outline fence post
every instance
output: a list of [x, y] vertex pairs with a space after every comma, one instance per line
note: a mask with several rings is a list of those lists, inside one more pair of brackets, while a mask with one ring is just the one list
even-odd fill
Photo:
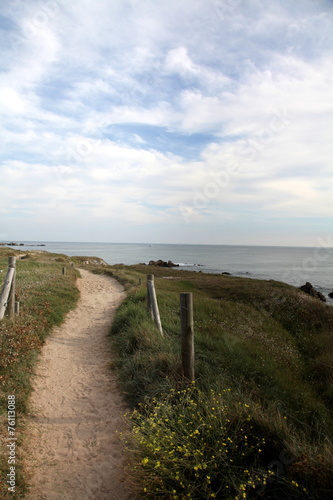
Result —
[[66, 267], [62, 267], [62, 275], [66, 275]]
[[190, 381], [195, 381], [194, 360], [194, 338], [193, 315], [193, 300], [192, 293], [180, 293], [180, 305], [181, 327], [181, 351], [183, 376]]
[[146, 307], [147, 311], [150, 315], [153, 320], [153, 315], [152, 305], [151, 301], [149, 287], [149, 282], [153, 280], [154, 280], [154, 275], [147, 275], [147, 293], [146, 298], [147, 296], [146, 303]]
[[19, 315], [20, 306], [20, 302], [19, 301], [15, 301], [15, 315]]
[[9, 298], [8, 303], [8, 314], [10, 319], [13, 319], [15, 316], [15, 301], [16, 281], [16, 258], [17, 257], [13, 256], [9, 258], [9, 267], [13, 267], [14, 271], [11, 285]]
[[[3, 287], [0, 298], [0, 320], [2, 320], [4, 316], [7, 304], [8, 304], [8, 299], [10, 292], [13, 280], [13, 278], [15, 274], [15, 263], [16, 259], [15, 256], [10, 256], [9, 259], [8, 269]], [[15, 296], [14, 298], [14, 303], [15, 301]]]
[[154, 275], [147, 275], [147, 295], [149, 299], [147, 297], [147, 307], [148, 311], [150, 311], [152, 317], [160, 333], [163, 335], [163, 332], [160, 318], [156, 295], [154, 283]]

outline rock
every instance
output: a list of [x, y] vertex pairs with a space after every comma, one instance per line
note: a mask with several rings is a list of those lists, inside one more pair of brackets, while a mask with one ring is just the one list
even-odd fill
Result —
[[333, 298], [333, 291], [329, 293], [328, 296], [331, 298]]
[[231, 273], [227, 272], [223, 272], [220, 274], [227, 276], [231, 276]]
[[326, 298], [325, 297], [322, 293], [318, 291], [313, 287], [311, 283], [307, 282], [306, 283], [306, 284], [300, 287], [299, 288], [299, 289], [313, 297], [318, 299], [324, 302], [326, 302]]
[[179, 267], [179, 264], [176, 264], [169, 260], [168, 263], [168, 267]]
[[179, 264], [174, 264], [171, 260], [167, 261], [167, 262], [160, 259], [156, 261], [151, 260], [150, 262], [149, 260], [149, 265], [153, 266], [166, 267], [179, 267]]

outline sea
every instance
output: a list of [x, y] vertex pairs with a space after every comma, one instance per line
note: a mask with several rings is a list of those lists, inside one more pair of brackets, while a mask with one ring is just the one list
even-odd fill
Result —
[[[122, 263], [128, 265], [140, 263], [147, 263], [151, 260], [169, 260], [179, 265], [179, 269], [198, 271], [217, 274], [226, 273], [236, 276], [267, 280], [271, 279], [284, 282], [298, 287], [309, 282], [326, 296], [329, 303], [333, 304], [333, 300], [328, 298], [328, 293], [333, 292], [333, 247], [299, 247], [265, 246], [206, 245], [130, 243], [101, 243], [25, 241], [23, 246], [18, 247], [22, 250], [42, 250], [74, 256], [100, 257], [110, 265]], [[42, 244], [46, 245], [42, 247], [36, 246]]]

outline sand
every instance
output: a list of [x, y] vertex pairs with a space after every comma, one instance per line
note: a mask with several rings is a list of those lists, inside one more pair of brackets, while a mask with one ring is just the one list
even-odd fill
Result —
[[107, 336], [115, 310], [125, 296], [122, 286], [111, 278], [80, 270], [82, 278], [77, 280], [81, 297], [75, 310], [71, 311], [62, 325], [54, 329], [43, 347], [33, 380], [33, 389], [26, 431], [27, 439], [24, 447], [25, 467], [29, 476], [30, 489], [25, 500], [114, 500], [133, 500], [135, 496], [126, 483], [123, 446], [117, 434], [124, 426], [126, 409], [116, 384], [115, 376], [110, 368], [112, 357]]

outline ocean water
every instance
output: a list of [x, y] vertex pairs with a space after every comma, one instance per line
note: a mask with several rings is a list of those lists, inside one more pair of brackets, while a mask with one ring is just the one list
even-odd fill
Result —
[[232, 275], [259, 279], [272, 279], [296, 286], [300, 286], [309, 281], [317, 289], [326, 295], [333, 290], [333, 248], [277, 247], [251, 246], [211, 245], [138, 244], [104, 243], [45, 242], [23, 242], [31, 245], [44, 243], [46, 247], [24, 246], [19, 248], [23, 250], [31, 250], [35, 249], [66, 254], [70, 256], [79, 255], [100, 257], [110, 264], [122, 263], [127, 265], [143, 262], [147, 263], [151, 260], [170, 260], [179, 264], [181, 269], [185, 269], [213, 273], [228, 272]]

